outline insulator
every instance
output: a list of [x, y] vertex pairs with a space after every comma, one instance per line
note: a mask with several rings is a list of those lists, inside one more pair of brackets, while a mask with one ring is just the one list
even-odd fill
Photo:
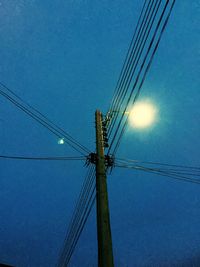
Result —
[[108, 167], [112, 167], [114, 164], [114, 160], [111, 156], [107, 155], [105, 155], [105, 162]]
[[107, 122], [105, 121], [107, 120], [103, 121], [102, 122], [102, 126], [105, 127], [106, 127]]
[[89, 161], [92, 163], [96, 163], [96, 153], [90, 153], [89, 157]]
[[105, 137], [109, 136], [108, 135], [107, 132], [104, 132], [103, 135]]
[[102, 126], [102, 128], [103, 132], [107, 132], [107, 128], [104, 126]]

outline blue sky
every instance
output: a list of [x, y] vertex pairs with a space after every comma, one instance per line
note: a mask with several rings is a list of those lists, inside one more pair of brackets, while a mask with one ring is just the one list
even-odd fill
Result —
[[[106, 112], [110, 104], [116, 83], [142, 6], [143, 1], [96, 1], [70, 0], [66, 1], [8, 0], [0, 2], [0, 81], [4, 83], [26, 101], [41, 111], [91, 150], [95, 149], [94, 113], [97, 108]], [[192, 263], [198, 265], [200, 254], [200, 234], [199, 230], [200, 218], [200, 202], [199, 185], [175, 181], [168, 178], [116, 168], [108, 178], [109, 198], [115, 263], [117, 267], [134, 266], [190, 266]], [[140, 99], [152, 99], [159, 109], [159, 119], [153, 127], [144, 131], [138, 131], [129, 128], [124, 137], [117, 156], [133, 159], [199, 166], [200, 134], [199, 82], [200, 44], [199, 29], [200, 1], [183, 0], [176, 2], [171, 18], [141, 92]], [[0, 261], [22, 267], [46, 267], [55, 266], [68, 224], [86, 172], [83, 162], [32, 162], [4, 160], [0, 158], [0, 213], [1, 217], [0, 230]], [[0, 102], [0, 154], [36, 156], [70, 156], [78, 154], [67, 146], [57, 144], [57, 138], [1, 97]], [[85, 228], [71, 262], [71, 266], [96, 266], [97, 252], [95, 211], [94, 209]]]

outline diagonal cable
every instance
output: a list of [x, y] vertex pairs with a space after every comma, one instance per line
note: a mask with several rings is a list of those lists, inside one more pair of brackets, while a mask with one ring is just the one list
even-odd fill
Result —
[[89, 168], [76, 204], [71, 220], [69, 224], [67, 233], [64, 242], [59, 258], [57, 266], [60, 267], [68, 266], [68, 264], [76, 247], [77, 243], [84, 228], [86, 222], [88, 218], [95, 201], [96, 196], [96, 192], [95, 175], [94, 166], [90, 166]]
[[[75, 150], [84, 155], [85, 153], [89, 153], [91, 151], [85, 147], [78, 142], [71, 136], [68, 133], [51, 121], [49, 119], [36, 109], [34, 108], [30, 105], [25, 102], [12, 91], [6, 86], [2, 83], [0, 82], [1, 87], [3, 87], [4, 91], [0, 89], [0, 94], [12, 103], [21, 110], [31, 117], [50, 131], [55, 135], [60, 138], [64, 138], [67, 144], [74, 148]], [[8, 91], [9, 92], [5, 92], [5, 89]]]
[[46, 161], [58, 161], [75, 160], [86, 160], [86, 157], [74, 156], [69, 157], [63, 156], [65, 157], [55, 157], [57, 156], [52, 157], [48, 156], [49, 157], [36, 157], [20, 156], [3, 155], [0, 155], [0, 159], [4, 159], [21, 160], [29, 160]]
[[[154, 57], [159, 45], [160, 41], [165, 29], [172, 11], [173, 7], [175, 3], [175, 0], [174, 0], [171, 5], [168, 12], [167, 16], [165, 18], [160, 32], [156, 43], [153, 50], [152, 54], [149, 56], [150, 51], [152, 47], [158, 31], [160, 25], [164, 16], [169, 1], [166, 1], [166, 3], [159, 20], [155, 31], [151, 41], [144, 59], [137, 77], [133, 86], [132, 89], [131, 93], [124, 108], [123, 113], [119, 122], [110, 146], [108, 153], [110, 152], [119, 131], [119, 134], [113, 151], [112, 154], [115, 155], [121, 141], [123, 135], [127, 126], [128, 121], [129, 117], [128, 113], [126, 117], [125, 116], [126, 113], [129, 105], [131, 104], [133, 105], [136, 101], [140, 93], [143, 84], [149, 69], [152, 63]], [[132, 96], [132, 94], [137, 84], [141, 73], [148, 57], [150, 57], [146, 67], [140, 83], [136, 94], [133, 100], [131, 100]], [[125, 118], [125, 119], [122, 125], [122, 123], [124, 116]]]
[[176, 170], [178, 171], [171, 171], [170, 169], [154, 168], [143, 166], [138, 164], [128, 165], [124, 163], [116, 163], [115, 166], [117, 167], [130, 169], [147, 172], [159, 175], [169, 177], [174, 179], [192, 183], [200, 184], [200, 178], [193, 178], [190, 176], [195, 176], [200, 177], [200, 171], [199, 173], [191, 171], [186, 173]]

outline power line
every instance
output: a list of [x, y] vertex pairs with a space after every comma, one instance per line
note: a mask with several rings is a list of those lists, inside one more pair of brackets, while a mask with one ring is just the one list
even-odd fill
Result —
[[[91, 210], [95, 197], [94, 193], [95, 191], [95, 187], [93, 184], [93, 190], [92, 190], [93, 178], [91, 176], [89, 182], [88, 179], [85, 182], [85, 184], [76, 206], [74, 214], [73, 214], [71, 222], [69, 226], [61, 256], [59, 260], [59, 262], [58, 266], [67, 266], [68, 263], [74, 251], [75, 247], [82, 232], [84, 226]], [[92, 191], [89, 195], [88, 191]]]
[[69, 226], [68, 225], [67, 242], [64, 244], [66, 245], [70, 243], [73, 238], [77, 226], [82, 215], [83, 209], [87, 201], [89, 192], [90, 192], [92, 184], [93, 184], [94, 180], [94, 168], [90, 166], [90, 167], [87, 174], [78, 199], [76, 203], [76, 206], [73, 213]]
[[[127, 108], [130, 103], [134, 104], [139, 96], [141, 89], [149, 69], [152, 63], [154, 57], [159, 45], [160, 41], [165, 29], [170, 16], [174, 5], [175, 4], [175, 0], [174, 0], [169, 10], [167, 17], [166, 17], [161, 30], [159, 34], [158, 39], [156, 43], [152, 53], [150, 57], [149, 61], [144, 72], [144, 74], [140, 83], [136, 94], [134, 98], [131, 103], [131, 94], [129, 97], [121, 119], [118, 124], [116, 132], [116, 134], [119, 129], [124, 116], [127, 110]], [[153, 43], [156, 37], [157, 31], [158, 30], [160, 25], [166, 9], [168, 4], [168, 1], [167, 1], [164, 8], [160, 18], [159, 20], [155, 31], [153, 37], [149, 46], [143, 62], [140, 69], [139, 74], [140, 75], [141, 72], [149, 55], [149, 53], [153, 45]], [[128, 113], [126, 117], [122, 127], [120, 131], [122, 131], [120, 133], [114, 149], [113, 152], [114, 156], [115, 155], [121, 141], [123, 135], [127, 126], [129, 117], [130, 114]], [[132, 93], [135, 88], [139, 79], [139, 76], [138, 76], [136, 80], [132, 89]]]
[[76, 160], [86, 160], [86, 157], [75, 156], [69, 157], [64, 157], [66, 156], [62, 157], [35, 157], [19, 156], [2, 155], [0, 155], [0, 158], [3, 159], [21, 160], [28, 160], [45, 161], [59, 161]]
[[[130, 74], [132, 77], [137, 66], [142, 52], [144, 48], [144, 45], [142, 49], [141, 48], [145, 36], [146, 34], [148, 38], [147, 31], [148, 27], [149, 27], [152, 15], [155, 11], [155, 7], [154, 0], [153, 1], [149, 1], [145, 11], [143, 12], [143, 8], [136, 28], [138, 28], [137, 35], [133, 34], [136, 36], [131, 40], [135, 39], [135, 41], [130, 44], [129, 50], [131, 51], [128, 58], [126, 66], [124, 70], [120, 84], [119, 93], [117, 97], [116, 95], [116, 104], [113, 109], [114, 115], [110, 126], [109, 133], [111, 132], [118, 116], [119, 116], [120, 109], [122, 102], [123, 102], [122, 97], [124, 98], [128, 90], [128, 86], [125, 85], [131, 81]], [[152, 11], [152, 9], [154, 3], [154, 7]], [[142, 13], [144, 13], [143, 16], [142, 18]], [[145, 45], [147, 38], [144, 44]], [[134, 66], [134, 70], [133, 72], [133, 68]], [[141, 19], [141, 24], [140, 22]]]
[[84, 212], [83, 217], [81, 220], [81, 224], [79, 226], [77, 234], [69, 253], [65, 260], [67, 266], [70, 261], [76, 247], [78, 241], [81, 235], [88, 218], [95, 203], [96, 199], [96, 192], [95, 194], [96, 187], [93, 187], [92, 194], [91, 194], [89, 199], [89, 203], [86, 208]]
[[[165, 29], [175, 3], [175, 0], [171, 1], [163, 1], [164, 5], [160, 13], [159, 18], [157, 18], [157, 14], [161, 3], [161, 1], [156, 1], [151, 12], [152, 6], [147, 6], [146, 9], [149, 7], [149, 10], [146, 16], [145, 24], [139, 28], [141, 29], [139, 35], [138, 40], [140, 40], [140, 44], [136, 42], [135, 44], [135, 48], [138, 47], [136, 54], [134, 54], [134, 59], [132, 58], [133, 63], [134, 61], [135, 67], [124, 75], [128, 77], [123, 85], [122, 93], [120, 97], [118, 109], [124, 106], [122, 111], [117, 109], [116, 112], [115, 119], [113, 123], [117, 123], [117, 118], [120, 117], [114, 133], [110, 142], [110, 146], [108, 150], [108, 154], [110, 153], [115, 155], [120, 143], [122, 137], [125, 131], [127, 125], [129, 114], [127, 114], [128, 108], [135, 103], [140, 93], [140, 91], [146, 77], [148, 71], [151, 65], [159, 44], [162, 36]], [[141, 61], [141, 56], [144, 51], [147, 41], [148, 35], [150, 38], [150, 42], [146, 49], [143, 59]], [[135, 78], [132, 87], [131, 85], [136, 67], [139, 68], [138, 72]], [[111, 138], [111, 130], [115, 128], [111, 121], [109, 128], [110, 133], [109, 138]], [[153, 32], [151, 30], [155, 21], [156, 23]], [[136, 93], [133, 99], [133, 94], [136, 89]], [[128, 89], [130, 86], [130, 91], [128, 94]], [[142, 35], [142, 28], [143, 30], [143, 38]], [[134, 67], [131, 64], [130, 68]], [[154, 1], [150, 1], [153, 4]], [[129, 56], [133, 56], [133, 54]], [[137, 61], [135, 61], [137, 57]]]
[[[116, 108], [116, 103], [118, 99], [118, 97], [120, 93], [121, 84], [127, 70], [127, 68], [129, 65], [130, 60], [130, 56], [129, 56], [132, 51], [132, 47], [134, 40], [136, 36], [137, 30], [138, 30], [141, 19], [144, 12], [147, 0], [144, 3], [142, 10], [140, 14], [139, 19], [137, 23], [136, 28], [133, 35], [131, 42], [129, 46], [128, 53], [127, 51], [126, 57], [123, 64], [117, 84], [115, 88], [114, 94], [112, 99], [110, 108], [108, 112], [107, 111], [108, 116], [112, 115], [112, 114]], [[110, 124], [110, 121], [109, 122]]]
[[[163, 9], [159, 19], [155, 28], [153, 36], [149, 45], [147, 51], [141, 64], [137, 75], [135, 81], [128, 98], [125, 104], [125, 106], [120, 119], [116, 128], [108, 153], [109, 153], [117, 135], [119, 130], [121, 131], [121, 133], [119, 135], [118, 140], [115, 147], [113, 154], [115, 154], [117, 147], [118, 149], [119, 143], [124, 132], [124, 128], [125, 128], [128, 115], [127, 115], [124, 123], [122, 124], [125, 114], [131, 101], [132, 95], [138, 83], [144, 67], [147, 60], [152, 47], [158, 31], [165, 13], [167, 6], [169, 2], [167, 1]], [[141, 87], [148, 70], [153, 58], [153, 56], [155, 53], [153, 52], [150, 58], [150, 60], [145, 70], [142, 80], [138, 89], [135, 97], [133, 101], [133, 103], [134, 103], [140, 92]], [[121, 124], [122, 126], [122, 129], [123, 130], [120, 130]], [[155, 21], [155, 17], [154, 15], [154, 19]], [[150, 27], [149, 31], [151, 29]]]
[[28, 104], [15, 94], [14, 92], [1, 82], [0, 83], [1, 86], [9, 92], [7, 94], [4, 90], [0, 90], [0, 94], [8, 100], [25, 113], [42, 125], [50, 131], [55, 135], [60, 138], [64, 138], [67, 144], [74, 148], [75, 150], [84, 155], [90, 152], [90, 150], [85, 147], [78, 142], [71, 136], [65, 131], [50, 120], [40, 112], [39, 111]]
[[[80, 150], [81, 146], [74, 141], [69, 139], [67, 135], [64, 134], [58, 130], [36, 114], [35, 114], [24, 106], [22, 105], [14, 99], [7, 94], [0, 90], [0, 94], [10, 101], [11, 102], [21, 110], [27, 114], [35, 120], [46, 128], [50, 131], [55, 135], [60, 138], [61, 138], [64, 136], [66, 138], [66, 142], [77, 151], [82, 154], [84, 155], [84, 153]], [[78, 146], [79, 148], [76, 147]]]
[[96, 189], [95, 181], [95, 177], [94, 166], [90, 166], [86, 175], [86, 177], [82, 186], [82, 188], [77, 201], [75, 207], [68, 229], [64, 242], [59, 258], [57, 266], [62, 267], [67, 266], [71, 258], [84, 227], [95, 201], [96, 195], [95, 189]]
[[117, 163], [114, 166], [124, 168], [137, 170], [155, 174], [162, 176], [164, 176], [177, 180], [198, 184], [200, 184], [200, 178], [199, 179], [195, 178], [191, 178], [190, 176], [196, 176], [200, 177], [200, 172], [199, 173], [195, 172], [189, 172], [185, 173], [181, 171], [172, 171], [169, 169], [152, 168], [148, 168], [144, 166], [140, 165], [129, 165]]
[[126, 159], [120, 159], [116, 158], [115, 161], [116, 166], [120, 166], [128, 168], [141, 169], [145, 168], [145, 170], [154, 171], [163, 172], [174, 175], [184, 175], [189, 177], [192, 176], [200, 176], [200, 168], [198, 167], [191, 166], [170, 164], [155, 162], [142, 161]]
[[[161, 3], [161, 0], [158, 3], [158, 7], [156, 1], [154, 4], [154, 0], [153, 1], [149, 1], [149, 2], [144, 13], [144, 15], [139, 28], [138, 31], [134, 44], [132, 42], [131, 45], [132, 47], [130, 55], [128, 59], [127, 64], [122, 77], [119, 88], [119, 92], [117, 96], [116, 97], [115, 105], [113, 108], [114, 116], [113, 116], [111, 124], [108, 131], [109, 133], [109, 138], [111, 134], [118, 117], [120, 116], [120, 112], [122, 105], [123, 101], [124, 101], [128, 91], [131, 82], [135, 72], [144, 49], [145, 45], [147, 42], [149, 34], [158, 11], [159, 7]], [[141, 18], [141, 15], [138, 23], [138, 25]], [[153, 16], [153, 21], [152, 19]]]
[[143, 169], [151, 171], [165, 172], [170, 174], [192, 176], [199, 176], [200, 178], [200, 171], [194, 170], [177, 169], [165, 168], [157, 168], [147, 167], [143, 165], [135, 164], [137, 165], [124, 164], [116, 163], [115, 166], [127, 168], [133, 169], [131, 168], [138, 169]]
[[178, 169], [188, 169], [200, 171], [200, 167], [192, 166], [183, 165], [173, 164], [159, 162], [147, 161], [136, 160], [120, 158], [115, 158], [115, 161], [119, 163], [126, 163], [130, 164], [128, 163], [136, 164], [140, 163], [144, 164], [153, 165], [163, 166], [172, 168], [174, 167]]

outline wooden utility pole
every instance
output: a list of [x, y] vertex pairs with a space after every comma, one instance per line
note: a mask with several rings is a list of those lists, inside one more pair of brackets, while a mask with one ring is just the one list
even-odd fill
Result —
[[112, 243], [110, 223], [107, 188], [106, 173], [105, 159], [104, 150], [104, 141], [102, 121], [102, 116], [101, 112], [97, 110], [95, 114], [96, 124], [96, 186], [97, 220], [97, 225], [98, 247], [98, 267], [114, 267], [113, 258]]

